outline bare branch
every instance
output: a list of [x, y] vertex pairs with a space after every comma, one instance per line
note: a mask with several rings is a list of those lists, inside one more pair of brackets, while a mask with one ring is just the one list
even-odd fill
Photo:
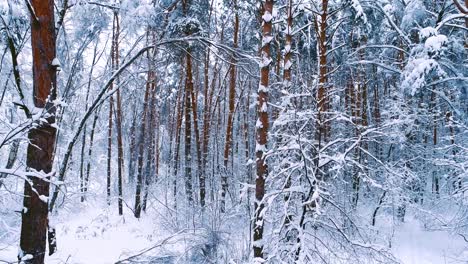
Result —
[[459, 3], [458, 0], [453, 0], [454, 3], [457, 8], [461, 13], [466, 14], [468, 15], [468, 10]]
[[31, 3], [30, 0], [25, 0], [25, 2], [32, 18], [33, 18], [35, 23], [38, 23], [39, 21], [39, 20]]

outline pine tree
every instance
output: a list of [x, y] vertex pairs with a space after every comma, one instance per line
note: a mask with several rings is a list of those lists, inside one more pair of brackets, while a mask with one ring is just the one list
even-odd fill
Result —
[[[56, 109], [54, 103], [57, 96], [56, 79], [56, 72], [59, 63], [56, 57], [56, 43], [54, 15], [54, 1], [48, 1], [32, 0], [28, 5], [31, 17], [31, 40], [33, 59], [33, 100], [35, 107], [42, 109], [45, 120], [38, 120], [36, 125], [28, 131], [29, 144], [27, 151], [27, 159], [26, 164], [32, 175], [25, 180], [20, 243], [21, 250], [19, 257], [24, 263], [37, 264], [43, 264], [46, 252], [46, 242], [48, 226], [48, 210], [49, 182], [54, 156], [56, 129], [54, 126]], [[49, 237], [49, 255], [56, 251], [54, 232], [50, 228]]]

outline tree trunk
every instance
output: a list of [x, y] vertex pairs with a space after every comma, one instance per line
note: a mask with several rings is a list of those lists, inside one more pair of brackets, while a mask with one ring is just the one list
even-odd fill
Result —
[[[148, 74], [144, 99], [142, 120], [140, 133], [138, 143], [138, 148], [137, 171], [137, 178], [135, 198], [134, 215], [136, 218], [140, 218], [141, 214], [142, 204], [141, 194], [143, 186], [143, 166], [144, 152], [145, 138], [147, 118], [149, 112], [148, 108], [149, 104], [149, 96], [151, 91], [152, 85], [151, 85], [154, 80], [154, 73], [150, 67]], [[148, 52], [148, 57], [151, 57]]]
[[90, 136], [90, 140], [88, 152], [88, 159], [87, 163], [85, 180], [84, 187], [84, 199], [86, 199], [86, 194], [88, 190], [89, 183], [89, 179], [91, 167], [91, 162], [92, 152], [94, 141], [95, 128], [96, 128], [97, 121], [99, 117], [99, 116], [98, 112], [96, 112], [94, 117], [91, 131]]
[[[368, 127], [367, 110], [367, 86], [364, 66], [361, 64], [357, 70], [357, 89], [353, 90], [355, 93], [355, 114], [354, 119], [355, 125], [364, 127]], [[354, 168], [352, 184], [353, 192], [352, 202], [351, 204], [353, 208], [357, 207], [359, 199], [361, 179], [359, 174], [360, 170], [359, 166], [355, 166]], [[355, 159], [358, 164], [363, 164], [364, 169], [367, 165], [363, 152], [360, 148], [355, 148]], [[356, 48], [359, 49], [366, 40], [364, 39], [358, 39]], [[365, 54], [363, 48], [359, 52], [359, 57], [361, 60], [365, 60]], [[359, 144], [364, 150], [368, 150], [368, 146], [366, 142], [363, 142]], [[360, 135], [360, 129], [356, 127], [356, 136], [359, 137]]]
[[[119, 215], [123, 215], [123, 168], [124, 164], [123, 163], [124, 159], [123, 154], [122, 126], [122, 121], [121, 98], [120, 91], [119, 87], [117, 87], [116, 102], [117, 103], [116, 110], [116, 118], [117, 140], [118, 168], [118, 209]], [[118, 12], [114, 12], [114, 37], [113, 44], [114, 48], [113, 61], [113, 70], [117, 71], [119, 67], [119, 40], [120, 26]], [[117, 86], [119, 85], [119, 78], [117, 78]]]
[[[203, 177], [201, 174], [203, 170], [202, 169], [202, 160], [201, 145], [199, 129], [198, 125], [199, 123], [198, 114], [197, 97], [194, 91], [195, 90], [192, 90], [191, 99], [192, 106], [193, 122], [195, 138], [197, 157], [197, 173], [200, 185], [200, 186], [206, 184], [202, 181], [204, 181]], [[205, 194], [200, 192], [200, 204], [202, 204], [201, 200], [204, 199]], [[203, 190], [204, 192], [205, 186], [203, 186]], [[204, 205], [204, 200], [203, 203], [202, 208]]]
[[80, 159], [80, 191], [81, 195], [80, 197], [80, 201], [83, 202], [85, 201], [85, 179], [84, 162], [85, 156], [86, 136], [86, 129], [87, 127], [85, 126], [83, 131], [82, 140]]
[[[26, 165], [32, 171], [48, 174], [52, 169], [55, 144], [56, 129], [53, 125], [55, 121], [55, 106], [51, 101], [56, 99], [56, 68], [53, 64], [56, 54], [54, 11], [54, 0], [32, 0], [31, 29], [31, 43], [33, 58], [33, 99], [35, 107], [44, 108], [50, 116], [46, 118], [48, 122], [41, 122], [29, 131], [28, 135], [29, 141]], [[48, 203], [50, 174], [43, 179], [38, 177], [28, 176], [24, 186], [24, 195], [22, 217], [19, 259], [23, 258], [23, 263], [34, 264], [44, 264], [48, 223]], [[49, 229], [49, 256], [55, 252], [55, 237], [53, 229]]]
[[177, 209], [177, 182], [179, 165], [180, 153], [180, 146], [181, 132], [183, 116], [184, 103], [183, 96], [184, 92], [180, 90], [177, 101], [177, 117], [175, 131], [175, 140], [176, 140], [175, 144], [174, 167], [173, 191], [174, 205], [174, 209]]
[[210, 104], [208, 96], [213, 93], [209, 91], [209, 65], [210, 51], [211, 50], [207, 49], [204, 64], [204, 94], [203, 127], [202, 152], [202, 162], [200, 174], [199, 173], [200, 204], [203, 209], [205, 205], [206, 195], [206, 169], [205, 169], [207, 162], [208, 155], [209, 133]]
[[[432, 139], [434, 147], [435, 148], [437, 144], [437, 118], [436, 114], [437, 110], [435, 109], [436, 107], [436, 101], [435, 103], [436, 97], [435, 92], [432, 92], [431, 95], [430, 108], [430, 112], [432, 116], [433, 120], [433, 135]], [[436, 197], [439, 198], [440, 192], [439, 180], [439, 176], [437, 174], [437, 170], [435, 165], [432, 172], [432, 192], [435, 193]], [[435, 89], [435, 87], [432, 88]]]
[[[85, 202], [85, 193], [87, 189], [86, 185], [87, 183], [87, 176], [85, 176], [84, 159], [85, 155], [86, 137], [86, 131], [87, 129], [86, 124], [83, 129], [82, 144], [80, 162], [80, 184], [81, 198], [81, 202]], [[89, 110], [88, 109], [89, 100], [89, 96], [92, 80], [92, 76], [95, 64], [96, 64], [97, 50], [97, 45], [96, 45], [93, 52], [93, 59], [91, 65], [91, 67], [89, 72], [87, 88], [86, 92], [85, 107], [85, 111]], [[94, 127], [95, 123], [93, 122], [92, 134], [94, 134]], [[88, 161], [88, 165], [90, 163], [89, 159]], [[92, 145], [92, 141], [90, 144]]]
[[148, 125], [149, 131], [146, 145], [147, 153], [145, 169], [145, 181], [144, 196], [142, 206], [143, 211], [146, 212], [146, 210], [148, 195], [150, 185], [154, 182], [154, 175], [152, 171], [154, 167], [155, 157], [155, 134], [156, 126], [155, 128], [156, 119], [155, 121], [156, 115], [156, 73], [152, 68], [152, 76], [153, 76], [151, 84], [151, 95], [150, 106], [148, 107], [149, 115]]
[[[111, 203], [111, 171], [112, 151], [112, 124], [113, 106], [114, 102], [113, 97], [111, 94], [109, 101], [109, 105], [108, 126], [108, 133], [107, 144], [108, 142], [107, 151], [107, 180], [106, 184], [107, 194], [107, 204], [110, 205]], [[113, 85], [112, 86], [111, 84], [110, 89], [112, 89]]]
[[200, 203], [202, 207], [205, 205], [206, 195], [206, 169], [208, 160], [209, 150], [210, 136], [211, 124], [212, 120], [211, 119], [214, 114], [212, 114], [212, 105], [214, 93], [215, 88], [217, 80], [218, 72], [217, 62], [215, 63], [213, 77], [210, 86], [209, 83], [208, 69], [209, 63], [209, 49], [208, 49], [205, 62], [205, 69], [204, 73], [205, 79], [204, 104], [203, 128], [202, 161], [202, 171], [200, 181]]
[[[193, 202], [192, 177], [192, 161], [191, 150], [192, 132], [191, 123], [192, 105], [191, 98], [193, 91], [192, 59], [191, 54], [191, 48], [189, 47], [186, 52], [186, 67], [185, 96], [185, 145], [184, 149], [185, 161], [185, 188], [188, 204], [192, 206]], [[190, 4], [188, 0], [183, 0], [182, 2], [183, 14], [188, 17], [188, 9]], [[185, 32], [187, 36], [190, 36], [192, 32], [189, 31]]]
[[[292, 0], [288, 0], [287, 13], [287, 24], [285, 40], [284, 57], [283, 83], [284, 89], [289, 92], [291, 88], [291, 84], [292, 76], [291, 72], [292, 62], [291, 60], [293, 55], [292, 50], [292, 31], [293, 23], [292, 4]], [[288, 211], [284, 221], [285, 226], [289, 225], [291, 221], [293, 216]], [[291, 187], [291, 177], [288, 177], [285, 186], [286, 190]], [[285, 196], [285, 201], [288, 202], [290, 198], [290, 194], [288, 191]]]
[[320, 15], [320, 21], [316, 22], [316, 30], [318, 37], [318, 46], [319, 68], [319, 79], [317, 99], [319, 112], [318, 116], [319, 124], [319, 132], [323, 139], [327, 138], [329, 133], [330, 128], [328, 123], [326, 120], [328, 110], [328, 86], [327, 88], [328, 78], [327, 51], [327, 47], [328, 7], [328, 0], [322, 0], [322, 12]]
[[[230, 76], [229, 87], [229, 108], [226, 132], [224, 151], [224, 167], [221, 178], [221, 200], [220, 209], [223, 214], [225, 212], [226, 202], [226, 197], [228, 190], [228, 164], [229, 158], [231, 151], [232, 146], [233, 130], [233, 125], [235, 105], [236, 85], [237, 72], [236, 65], [237, 61], [234, 54], [233, 54], [231, 59], [231, 63], [229, 71]], [[234, 7], [235, 11], [234, 24], [233, 48], [237, 50], [238, 44], [239, 18], [238, 11], [237, 0], [234, 0]]]
[[254, 261], [264, 261], [263, 242], [263, 236], [264, 222], [263, 215], [264, 207], [263, 198], [265, 194], [265, 179], [268, 173], [268, 169], [265, 157], [267, 150], [268, 132], [269, 126], [268, 109], [267, 105], [268, 101], [269, 71], [271, 62], [270, 49], [270, 43], [272, 39], [272, 24], [273, 4], [273, 0], [267, 0], [262, 3], [262, 17], [263, 21], [262, 26], [261, 64], [260, 84], [258, 90], [258, 116], [256, 136], [256, 160], [257, 169], [256, 173], [255, 204], [255, 216], [253, 234], [253, 241]]
[[185, 163], [185, 189], [188, 203], [191, 205], [193, 201], [192, 188], [192, 171], [191, 146], [191, 139], [192, 135], [191, 124], [191, 115], [192, 109], [191, 99], [191, 91], [193, 87], [193, 84], [191, 76], [191, 57], [189, 53], [186, 57], [187, 64], [186, 73], [187, 75], [184, 99], [185, 99], [185, 116], [184, 114], [185, 122], [185, 143], [184, 147]]
[[133, 110], [132, 123], [130, 129], [130, 142], [129, 146], [128, 165], [128, 179], [131, 185], [135, 182], [134, 171], [135, 158], [136, 146], [137, 148], [136, 139], [136, 127], [137, 115], [138, 107], [136, 101], [133, 106], [134, 112]]
[[[330, 133], [330, 125], [328, 121], [326, 121], [329, 109], [328, 94], [328, 69], [327, 52], [328, 0], [321, 0], [321, 11], [315, 19], [315, 29], [317, 36], [317, 48], [319, 64], [318, 63], [319, 80], [316, 99], [318, 103], [318, 111], [315, 136], [316, 144], [316, 149], [320, 150], [321, 146], [324, 145]], [[324, 169], [319, 167], [319, 162], [321, 153], [317, 151], [314, 161], [315, 179], [311, 184], [309, 194], [303, 196], [303, 202], [307, 201], [318, 188], [320, 183], [324, 177]], [[299, 226], [303, 230], [307, 211], [310, 210], [307, 206], [303, 205], [300, 215]], [[296, 261], [299, 259], [302, 248], [299, 246], [296, 251]], [[317, 205], [315, 201], [311, 205], [313, 211]], [[300, 244], [300, 237], [297, 238], [297, 243]]]

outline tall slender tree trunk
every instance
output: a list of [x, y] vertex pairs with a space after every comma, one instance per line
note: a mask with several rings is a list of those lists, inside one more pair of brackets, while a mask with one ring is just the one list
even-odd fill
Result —
[[[198, 113], [197, 97], [194, 91], [195, 90], [192, 90], [191, 97], [192, 108], [193, 122], [193, 127], [194, 131], [196, 148], [197, 156], [197, 173], [200, 184], [201, 185], [204, 185], [206, 183], [202, 183], [202, 180], [199, 180], [202, 178], [201, 174], [203, 170], [202, 169], [202, 154], [201, 150], [202, 146], [201, 147], [202, 142], [200, 140], [200, 132], [198, 124], [199, 124]], [[200, 192], [200, 205], [202, 196]], [[204, 205], [204, 201], [202, 206], [203, 207]], [[203, 186], [203, 190], [205, 187]]]
[[212, 117], [215, 113], [212, 113], [212, 107], [214, 92], [216, 86], [219, 68], [218, 70], [217, 63], [215, 63], [214, 70], [212, 80], [209, 85], [209, 73], [208, 69], [209, 63], [209, 49], [207, 55], [205, 62], [205, 70], [204, 74], [205, 78], [204, 104], [203, 130], [202, 159], [202, 177], [200, 180], [200, 202], [202, 207], [204, 206], [206, 198], [206, 175], [207, 171], [206, 169], [208, 161], [209, 151], [210, 137]]
[[262, 41], [260, 59], [261, 59], [260, 72], [260, 82], [258, 90], [258, 118], [256, 128], [256, 160], [257, 169], [256, 173], [255, 204], [255, 216], [253, 234], [253, 241], [254, 261], [260, 262], [264, 262], [264, 242], [263, 238], [264, 222], [264, 211], [265, 207], [263, 200], [265, 193], [265, 180], [268, 174], [268, 169], [265, 157], [267, 151], [268, 131], [269, 127], [268, 106], [268, 97], [269, 75], [270, 65], [272, 60], [270, 54], [270, 45], [272, 38], [272, 26], [273, 0], [262, 1]]
[[[124, 164], [123, 163], [124, 159], [123, 154], [122, 126], [122, 114], [121, 97], [120, 90], [117, 86], [116, 101], [116, 119], [117, 141], [118, 167], [118, 209], [119, 215], [123, 215], [123, 168]], [[115, 30], [113, 34], [114, 36], [113, 45], [114, 47], [113, 70], [117, 71], [119, 67], [119, 43], [120, 29], [119, 14], [116, 12], [114, 12], [114, 21], [115, 25], [114, 28]], [[116, 78], [117, 84], [119, 86], [119, 78]]]
[[[140, 133], [138, 143], [138, 148], [137, 171], [137, 178], [135, 198], [134, 215], [136, 218], [140, 218], [141, 214], [142, 207], [142, 203], [141, 194], [143, 190], [143, 168], [144, 150], [146, 131], [147, 121], [149, 113], [149, 103], [151, 90], [154, 79], [154, 73], [151, 66], [151, 61], [150, 63], [150, 69], [148, 72], [146, 87], [144, 98], [143, 110], [143, 114]], [[148, 59], [153, 58], [148, 51]], [[150, 34], [148, 29], [147, 36]]]
[[[367, 86], [365, 72], [365, 67], [362, 65], [360, 65], [357, 70], [355, 87], [352, 87], [355, 89], [352, 90], [354, 94], [353, 98], [355, 98], [353, 108], [354, 106], [354, 122], [356, 126], [358, 126], [367, 127], [368, 123], [367, 116]], [[360, 192], [361, 179], [360, 172], [361, 169], [357, 166], [354, 166], [352, 185], [353, 193], [352, 200], [351, 204], [353, 208], [356, 208], [358, 204]], [[354, 153], [356, 162], [359, 164], [363, 164], [364, 169], [367, 166], [364, 157], [361, 147], [366, 150], [369, 148], [366, 142], [359, 143], [360, 147], [355, 149]], [[362, 42], [363, 40], [365, 45], [365, 39], [359, 39], [354, 41], [357, 43], [356, 48], [359, 49], [363, 43]], [[361, 60], [365, 60], [365, 55], [362, 48], [358, 53]], [[360, 137], [360, 129], [356, 127], [355, 131], [356, 133], [356, 137]]]
[[[48, 207], [49, 185], [50, 173], [52, 169], [56, 135], [56, 128], [54, 127], [56, 110], [53, 101], [57, 97], [56, 86], [56, 43], [53, 0], [31, 0], [31, 41], [33, 61], [33, 97], [34, 107], [45, 108], [47, 122], [41, 122], [29, 131], [28, 136], [29, 142], [27, 150], [27, 159], [26, 164], [30, 171], [45, 173], [45, 178], [30, 176], [25, 180], [22, 216], [19, 258], [26, 264], [44, 264], [48, 223]], [[49, 229], [49, 256], [55, 252], [55, 234], [53, 229]]]
[[[237, 72], [236, 65], [237, 61], [234, 53], [231, 59], [231, 63], [229, 71], [230, 78], [229, 83], [229, 108], [226, 132], [224, 151], [224, 170], [222, 174], [221, 181], [221, 200], [220, 209], [223, 214], [225, 212], [226, 204], [226, 197], [228, 190], [228, 169], [229, 157], [232, 150], [233, 126], [235, 105], [236, 85]], [[235, 50], [238, 46], [239, 17], [238, 12], [237, 0], [234, 0], [234, 7], [235, 11], [234, 20], [233, 47]]]
[[85, 161], [85, 155], [86, 137], [87, 127], [85, 126], [83, 129], [82, 141], [80, 159], [80, 172], [79, 170], [80, 176], [80, 201], [83, 202], [85, 201], [85, 167], [84, 163]]
[[[109, 101], [109, 105], [108, 124], [107, 153], [107, 179], [106, 183], [107, 197], [107, 204], [110, 205], [111, 203], [111, 172], [112, 166], [111, 168], [112, 162], [112, 128], [113, 120], [112, 122], [113, 112], [113, 108], [114, 102], [113, 97], [111, 94]], [[113, 86], [112, 84], [109, 88], [109, 90], [112, 90]]]
[[134, 108], [131, 127], [130, 128], [130, 142], [129, 146], [128, 165], [128, 179], [131, 185], [132, 184], [133, 184], [135, 180], [134, 173], [135, 153], [136, 147], [137, 147], [136, 140], [136, 130], [137, 112], [138, 106], [137, 108], [137, 104], [135, 101], [133, 108]]
[[88, 156], [86, 171], [86, 173], [84, 185], [84, 192], [83, 190], [84, 195], [84, 199], [86, 199], [86, 194], [88, 190], [89, 183], [89, 179], [91, 168], [91, 160], [94, 141], [94, 136], [98, 118], [99, 118], [99, 116], [98, 112], [96, 112], [93, 119], [92, 127], [90, 135], [90, 140], [88, 152], [87, 156]]
[[[86, 154], [85, 156], [86, 136], [86, 131], [87, 129], [86, 124], [83, 129], [82, 144], [80, 160], [80, 184], [81, 198], [81, 202], [85, 202], [85, 193], [87, 189], [86, 185], [87, 183], [87, 176], [85, 176], [85, 172], [84, 161]], [[89, 99], [89, 95], [91, 87], [93, 71], [94, 71], [94, 67], [96, 63], [97, 53], [97, 45], [96, 45], [93, 52], [93, 58], [90, 69], [88, 79], [85, 102], [85, 111], [89, 110], [88, 109]], [[92, 131], [93, 137], [94, 135], [94, 127], [93, 125]], [[88, 165], [90, 161], [88, 159]], [[90, 144], [93, 145], [92, 141]], [[94, 126], [94, 121], [93, 124]]]
[[[245, 108], [243, 112], [243, 125], [244, 153], [245, 167], [246, 165], [245, 172], [246, 174], [244, 178], [244, 182], [252, 186], [253, 182], [252, 167], [250, 147], [250, 121], [250, 96], [252, 89], [252, 81], [249, 81], [248, 96], [245, 96], [244, 103]], [[251, 188], [247, 188], [247, 191], [246, 195], [247, 199], [245, 205], [246, 203], [246, 209], [249, 219], [252, 219], [252, 214], [251, 197], [252, 193]], [[249, 234], [252, 233], [253, 224], [249, 224], [250, 230]], [[251, 242], [252, 236], [250, 236], [249, 247]]]
[[[431, 95], [430, 108], [430, 112], [432, 116], [433, 120], [433, 133], [432, 142], [435, 148], [437, 144], [437, 121], [436, 112], [437, 112], [436, 108], [436, 104], [435, 99], [436, 101], [436, 96], [435, 92], [432, 92]], [[440, 193], [440, 189], [439, 176], [437, 175], [437, 171], [435, 167], [434, 166], [432, 173], [432, 192], [435, 193], [436, 197], [439, 197]], [[435, 89], [435, 87], [432, 88]]]
[[[206, 202], [206, 166], [208, 158], [208, 150], [210, 131], [209, 132], [210, 123], [211, 109], [211, 105], [213, 90], [210, 92], [209, 87], [210, 89], [209, 79], [210, 49], [207, 47], [206, 51], [204, 63], [204, 69], [203, 73], [204, 79], [204, 89], [203, 93], [204, 97], [203, 114], [203, 132], [201, 146], [201, 166], [199, 169], [199, 184], [200, 206], [204, 209]], [[211, 24], [211, 19], [213, 11], [213, 7], [214, 1], [212, 1], [210, 7], [208, 19], [208, 24]], [[210, 33], [208, 30], [208, 38], [210, 37]], [[212, 77], [215, 78], [216, 74], [215, 72]], [[216, 64], [214, 68], [216, 69]], [[211, 83], [214, 84], [214, 81]]]
[[177, 209], [177, 194], [178, 190], [177, 185], [178, 173], [180, 157], [180, 147], [181, 131], [183, 118], [184, 106], [184, 92], [180, 91], [178, 97], [177, 102], [178, 100], [177, 107], [177, 117], [175, 131], [175, 138], [176, 142], [175, 143], [174, 166], [173, 192], [174, 204], [174, 209]]
[[[147, 152], [145, 170], [145, 179], [144, 196], [142, 206], [143, 211], [147, 212], [146, 211], [148, 195], [150, 185], [154, 182], [154, 176], [153, 172], [155, 160], [155, 154], [157, 151], [155, 148], [156, 112], [157, 112], [156, 105], [156, 74], [153, 67], [151, 70], [152, 79], [151, 86], [151, 95], [150, 104], [148, 108], [149, 114], [148, 124], [149, 132], [146, 138], [147, 141], [146, 146]], [[152, 30], [151, 34], [154, 41], [154, 33]]]
[[140, 133], [138, 143], [138, 147], [137, 170], [137, 179], [136, 186], [135, 201], [134, 214], [136, 218], [140, 218], [141, 214], [142, 204], [141, 194], [143, 190], [143, 169], [144, 151], [145, 139], [146, 125], [146, 121], [148, 114], [148, 99], [150, 91], [149, 92], [151, 84], [147, 83], [146, 88], [145, 94], [144, 105], [143, 115]]
[[[287, 11], [287, 22], [285, 39], [284, 56], [283, 82], [283, 86], [285, 90], [289, 92], [291, 88], [292, 82], [291, 84], [292, 78], [291, 70], [292, 64], [292, 42], [293, 38], [292, 37], [293, 17], [292, 10], [293, 0], [288, 0]], [[292, 219], [292, 215], [288, 212], [285, 218], [285, 225], [289, 225]], [[286, 183], [285, 188], [291, 188], [291, 177], [288, 177]], [[289, 201], [291, 193], [287, 192], [285, 198], [285, 202]]]
[[328, 0], [322, 0], [322, 13], [316, 17], [316, 30], [318, 37], [318, 44], [319, 70], [319, 80], [317, 97], [318, 107], [319, 132], [324, 139], [328, 137], [329, 131], [329, 124], [326, 120], [328, 108], [328, 80], [327, 49], [328, 6]]
[[185, 188], [187, 200], [189, 205], [193, 203], [192, 184], [192, 168], [191, 145], [192, 132], [191, 125], [191, 114], [192, 110], [191, 97], [191, 91], [193, 84], [190, 75], [191, 77], [191, 58], [188, 54], [186, 58], [187, 64], [187, 69], [186, 67], [187, 75], [185, 93], [184, 97], [185, 101], [185, 109], [184, 113], [185, 127], [185, 140], [184, 144], [185, 166]]
[[[328, 95], [328, 71], [327, 48], [328, 6], [328, 0], [322, 0], [320, 13], [315, 18], [315, 29], [317, 36], [317, 50], [319, 73], [318, 80], [319, 80], [316, 99], [318, 103], [318, 109], [315, 138], [317, 144], [316, 149], [320, 150], [321, 146], [326, 142], [330, 132], [330, 124], [326, 119], [328, 115], [329, 108]], [[308, 196], [303, 195], [303, 201], [306, 201], [311, 198], [312, 194], [316, 192], [319, 187], [320, 182], [323, 180], [324, 168], [319, 168], [319, 162], [321, 154], [318, 150], [314, 162], [315, 179], [311, 184]], [[300, 215], [299, 226], [302, 230], [304, 227], [306, 214], [309, 208], [303, 205]], [[300, 257], [302, 248], [299, 246], [296, 251], [296, 262]], [[311, 208], [316, 208], [317, 202], [313, 201]], [[298, 245], [300, 242], [300, 236], [297, 239]]]
[[160, 109], [160, 105], [157, 100], [155, 103], [155, 107], [157, 107], [155, 113], [154, 128], [155, 132], [154, 147], [153, 145], [154, 151], [154, 160], [155, 164], [154, 177], [155, 181], [157, 181], [159, 177], [160, 157], [160, 152], [159, 148], [160, 142], [160, 114], [161, 116]]
[[200, 204], [202, 208], [205, 206], [206, 194], [206, 167], [208, 156], [209, 132], [210, 105], [208, 96], [213, 93], [209, 91], [209, 65], [210, 51], [211, 50], [207, 49], [205, 57], [204, 66], [204, 101], [203, 120], [202, 151], [201, 156], [202, 154], [202, 161], [201, 170], [199, 176], [200, 200]]
[[[193, 204], [192, 171], [192, 157], [191, 153], [192, 131], [191, 122], [192, 108], [193, 106], [191, 100], [193, 89], [192, 59], [191, 54], [191, 47], [187, 48], [185, 61], [186, 65], [185, 98], [185, 116], [184, 114], [185, 122], [185, 139], [184, 143], [185, 169], [185, 185], [186, 197], [189, 205]], [[183, 0], [182, 2], [183, 14], [188, 17], [189, 0]], [[187, 36], [191, 36], [190, 28], [186, 33]]]

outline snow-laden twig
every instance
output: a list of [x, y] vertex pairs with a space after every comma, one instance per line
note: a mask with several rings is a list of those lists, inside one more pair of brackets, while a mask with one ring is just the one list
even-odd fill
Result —
[[437, 25], [436, 30], [438, 31], [446, 24], [450, 21], [456, 19], [463, 18], [468, 19], [468, 14], [454, 14], [449, 16], [443, 20]]
[[383, 13], [387, 20], [394, 29], [397, 32], [407, 45], [409, 45], [412, 43], [411, 41], [405, 33], [398, 27], [390, 16], [384, 9], [380, 4], [376, 3], [375, 5], [380, 12]]
[[159, 247], [163, 246], [178, 235], [179, 235], [187, 231], [187, 229], [183, 229], [178, 232], [164, 239], [160, 242], [153, 246], [147, 249], [146, 249], [135, 255], [133, 255], [125, 259], [115, 262], [115, 264], [122, 264], [130, 262], [134, 262], [133, 260]]
[[39, 23], [39, 20], [37, 16], [33, 6], [30, 1], [31, 0], [25, 0], [26, 5], [29, 11], [31, 16], [37, 24], [38, 21]]

